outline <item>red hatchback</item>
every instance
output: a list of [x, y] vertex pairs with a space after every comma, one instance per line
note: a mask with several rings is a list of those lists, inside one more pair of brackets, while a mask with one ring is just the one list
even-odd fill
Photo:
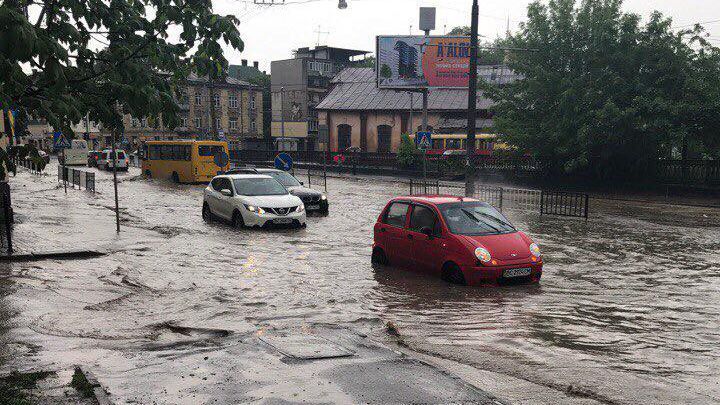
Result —
[[451, 196], [414, 196], [395, 198], [389, 202], [380, 215], [374, 228], [374, 240], [372, 256], [373, 263], [386, 264], [414, 269], [435, 274], [452, 283], [474, 285], [511, 283], [515, 282], [536, 283], [541, 279], [543, 261], [539, 248], [528, 236], [518, 230], [499, 212], [489, 204], [474, 199]]

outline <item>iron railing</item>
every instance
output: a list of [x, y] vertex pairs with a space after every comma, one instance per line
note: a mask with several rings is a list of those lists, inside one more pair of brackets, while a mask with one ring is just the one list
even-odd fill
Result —
[[571, 217], [579, 217], [587, 219], [589, 211], [589, 195], [581, 193], [558, 191], [542, 191], [540, 203], [540, 215], [546, 214]]
[[95, 173], [66, 166], [58, 166], [58, 182], [70, 184], [73, 189], [76, 185], [80, 191], [83, 187], [88, 191], [95, 192], [95, 187], [96, 183], [95, 178]]
[[11, 202], [11, 196], [9, 184], [6, 182], [0, 182], [0, 212], [3, 229], [0, 233], [0, 239], [2, 239], [2, 245], [7, 254], [13, 254], [12, 233], [12, 226], [14, 221], [14, 217]]

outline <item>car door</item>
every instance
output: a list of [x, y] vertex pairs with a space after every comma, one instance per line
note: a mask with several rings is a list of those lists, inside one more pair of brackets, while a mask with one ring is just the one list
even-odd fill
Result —
[[[412, 260], [411, 265], [421, 271], [431, 273], [440, 273], [442, 265], [445, 259], [445, 254], [446, 242], [442, 234], [442, 229], [436, 210], [429, 205], [413, 204], [410, 213], [408, 227], [408, 236], [412, 242], [411, 253]], [[426, 235], [421, 230], [426, 227], [432, 229], [432, 235]]]
[[231, 191], [234, 196], [233, 187], [230, 179], [224, 177], [220, 178], [219, 189], [217, 193], [218, 199], [218, 206], [219, 214], [225, 218], [229, 220], [231, 219], [234, 207], [233, 202], [233, 197], [224, 195], [220, 191], [224, 189], [227, 189]]
[[406, 225], [407, 215], [410, 205], [408, 202], [395, 202], [390, 205], [386, 211], [381, 225], [379, 230], [385, 242], [384, 244], [386, 256], [392, 265], [405, 266], [409, 263], [411, 251], [411, 242], [407, 235]]
[[209, 186], [206, 190], [206, 200], [213, 214], [220, 216], [222, 216], [220, 213], [219, 200], [220, 202], [218, 195], [220, 194], [222, 178], [218, 178], [216, 177], [210, 182]]

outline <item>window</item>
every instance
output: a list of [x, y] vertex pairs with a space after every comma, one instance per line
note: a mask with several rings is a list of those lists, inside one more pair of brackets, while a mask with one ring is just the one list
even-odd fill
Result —
[[202, 125], [201, 118], [200, 119], [199, 117], [194, 119], [194, 124], [195, 128], [201, 128], [201, 123]]
[[398, 227], [404, 227], [407, 210], [409, 205], [406, 203], [393, 203], [387, 211], [385, 216], [384, 223], [390, 225]]
[[249, 96], [250, 100], [250, 109], [253, 110], [255, 109], [255, 94], [252, 92], [251, 91]]
[[181, 117], [180, 120], [180, 127], [187, 128], [188, 122], [188, 121], [187, 117]]
[[432, 148], [435, 149], [443, 149], [444, 147], [444, 140], [442, 139], [432, 139]]
[[232, 108], [237, 108], [238, 106], [238, 102], [237, 95], [233, 95], [235, 94], [229, 96], [229, 107]]
[[392, 128], [388, 125], [381, 125], [377, 127], [377, 136], [378, 140], [377, 147], [377, 152], [382, 153], [389, 153], [391, 149], [391, 136]]
[[230, 118], [229, 121], [229, 126], [230, 130], [236, 130], [237, 128], [238, 121], [237, 118]]
[[221, 127], [221, 119], [219, 118], [215, 118], [215, 123], [214, 128], [216, 129], [220, 129]]
[[212, 188], [216, 191], [220, 191], [223, 178], [216, 178], [212, 180], [211, 183]]
[[250, 124], [250, 130], [252, 131], [256, 131], [256, 123], [255, 121], [251, 121]]
[[338, 138], [338, 151], [343, 152], [351, 146], [351, 138], [352, 126], [345, 124], [341, 124], [337, 126]]
[[224, 148], [222, 146], [216, 145], [201, 145], [198, 150], [199, 156], [215, 156], [220, 153], [224, 152]]
[[148, 150], [148, 156], [149, 160], [164, 160], [187, 161], [191, 161], [190, 145], [149, 145]]
[[214, 94], [213, 97], [213, 103], [215, 107], [220, 107], [220, 96], [218, 94]]
[[197, 105], [201, 105], [202, 103], [202, 97], [200, 93], [196, 92], [194, 97], [195, 99], [195, 104]]
[[410, 229], [416, 232], [421, 232], [423, 228], [427, 227], [433, 230], [433, 235], [440, 236], [440, 225], [436, 218], [435, 212], [429, 207], [414, 204], [410, 219]]

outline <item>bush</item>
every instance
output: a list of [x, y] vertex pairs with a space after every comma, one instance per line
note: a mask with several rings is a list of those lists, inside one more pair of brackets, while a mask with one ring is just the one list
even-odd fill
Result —
[[401, 134], [401, 140], [397, 155], [397, 159], [399, 164], [402, 168], [408, 168], [412, 167], [415, 162], [415, 155], [417, 152], [414, 142], [410, 138], [408, 134]]

